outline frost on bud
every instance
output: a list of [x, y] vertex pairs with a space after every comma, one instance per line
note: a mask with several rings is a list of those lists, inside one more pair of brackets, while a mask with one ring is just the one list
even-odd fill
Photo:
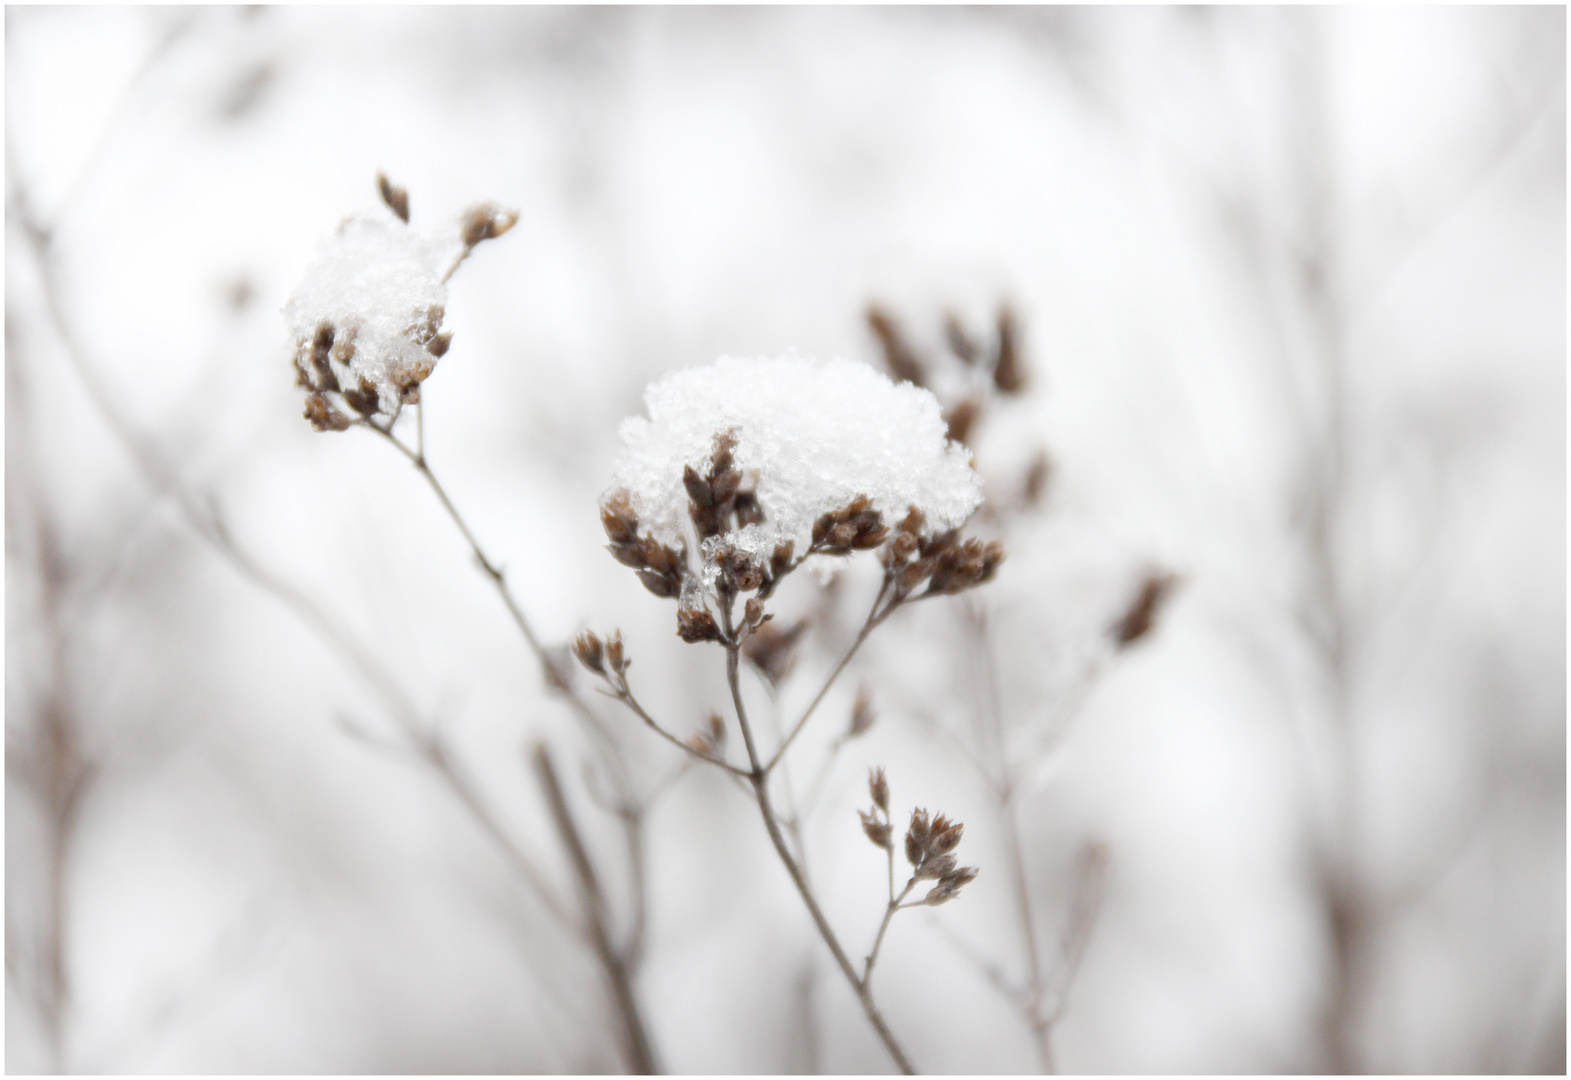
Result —
[[870, 729], [876, 719], [876, 713], [873, 708], [870, 691], [864, 686], [859, 688], [854, 701], [847, 733], [847, 738], [857, 738]]
[[1136, 596], [1120, 618], [1109, 631], [1118, 649], [1124, 649], [1140, 640], [1149, 634], [1178, 581], [1175, 575], [1158, 571], [1151, 571], [1146, 575]]
[[[573, 654], [586, 669], [593, 673], [605, 675], [603, 646], [598, 636], [586, 628], [573, 642]], [[618, 651], [620, 651], [620, 642], [618, 638]]]
[[874, 845], [886, 850], [890, 849], [892, 842], [892, 826], [887, 822], [879, 819], [876, 814], [871, 814], [866, 811], [858, 810], [865, 834]]
[[379, 193], [384, 203], [403, 223], [408, 224], [410, 219], [409, 203], [407, 190], [402, 187], [393, 185], [384, 173], [379, 172], [376, 179]]
[[874, 805], [887, 813], [889, 808], [889, 788], [884, 769], [880, 767], [870, 771], [869, 778], [869, 793]]

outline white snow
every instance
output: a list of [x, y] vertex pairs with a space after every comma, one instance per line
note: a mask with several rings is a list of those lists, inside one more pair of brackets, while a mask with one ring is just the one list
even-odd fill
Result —
[[762, 527], [736, 530], [726, 538], [750, 551], [767, 552], [774, 543], [792, 540], [805, 550], [816, 518], [866, 494], [890, 525], [897, 522], [914, 506], [924, 511], [931, 529], [959, 526], [981, 502], [981, 484], [966, 448], [948, 440], [939, 404], [930, 392], [907, 384], [897, 385], [866, 364], [839, 359], [824, 361], [805, 358], [750, 359], [723, 357], [714, 364], [668, 374], [645, 392], [647, 416], [627, 418], [620, 429], [624, 447], [616, 465], [614, 490], [626, 489], [642, 528], [667, 544], [682, 537], [689, 501], [682, 479], [685, 465], [707, 474], [717, 434], [736, 432], [735, 461], [744, 474], [743, 488], [752, 487], [766, 518]]

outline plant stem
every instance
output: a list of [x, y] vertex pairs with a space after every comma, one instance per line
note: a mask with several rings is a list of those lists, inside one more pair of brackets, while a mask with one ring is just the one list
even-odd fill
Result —
[[902, 909], [902, 903], [918, 882], [913, 876], [898, 896], [893, 895], [892, 881], [893, 853], [890, 848], [891, 890], [891, 897], [872, 947], [867, 957], [861, 979], [863, 985], [870, 986], [871, 977], [883, 940], [896, 912]]
[[[413, 450], [386, 428], [366, 420], [363, 424], [395, 446], [423, 477], [471, 549], [474, 558], [490, 580], [524, 640], [540, 662], [546, 682], [593, 729], [599, 731], [601, 721], [564, 679], [505, 582], [505, 571], [488, 556], [431, 467], [422, 449]], [[602, 922], [591, 908], [589, 912], [591, 939], [613, 989], [613, 999], [623, 1027], [629, 1038], [630, 1057], [640, 1072], [656, 1072], [655, 1055], [649, 1042], [647, 1030], [627, 976], [625, 955], [612, 947]], [[638, 822], [631, 815], [621, 815], [630, 846], [637, 843]], [[657, 731], [665, 732], [635, 703], [635, 710]], [[642, 905], [642, 894], [634, 897], [635, 904]], [[632, 701], [623, 684], [624, 700]]]
[[824, 915], [802, 870], [790, 852], [768, 794], [768, 771], [761, 763], [742, 698], [738, 673], [740, 648], [732, 631], [730, 605], [722, 605], [721, 615], [726, 661], [727, 680], [751, 767], [747, 777], [752, 787], [769, 837], [809, 912], [820, 934], [859, 1000], [868, 1019], [889, 1053], [904, 1074], [914, 1075], [916, 1071], [887, 1026], [866, 984], [858, 975]]
[[880, 612], [879, 607], [888, 592], [890, 580], [887, 575], [865, 622], [851, 646], [839, 661], [797, 722], [792, 727], [762, 770], [767, 775], [776, 767], [791, 744], [802, 730], [828, 692], [862, 644], [876, 627], [900, 604], [899, 600], [892, 601]]
[[534, 760], [556, 826], [573, 865], [590, 925], [594, 947], [611, 984], [624, 1030], [624, 1053], [633, 1074], [649, 1075], [661, 1072], [641, 1019], [627, 966], [613, 944], [607, 923], [605, 898], [560, 785], [548, 748], [542, 742], [535, 745]]

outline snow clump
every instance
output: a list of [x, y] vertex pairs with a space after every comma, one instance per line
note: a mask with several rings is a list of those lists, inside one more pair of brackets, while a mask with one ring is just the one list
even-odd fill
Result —
[[837, 359], [826, 361], [805, 358], [751, 359], [723, 357], [713, 365], [671, 373], [649, 387], [645, 396], [648, 416], [625, 419], [620, 432], [624, 445], [608, 500], [625, 491], [642, 529], [659, 542], [678, 548], [689, 516], [689, 494], [683, 480], [685, 466], [706, 474], [721, 435], [734, 433], [734, 461], [755, 496], [764, 521], [743, 526], [704, 543], [705, 553], [719, 541], [764, 558], [775, 544], [792, 542], [805, 551], [815, 520], [864, 496], [892, 524], [916, 507], [935, 532], [960, 526], [981, 502], [981, 482], [971, 465], [971, 451], [948, 439], [939, 403], [929, 391], [907, 384], [897, 385], [866, 364]]
[[348, 395], [359, 395], [369, 410], [395, 416], [402, 404], [418, 399], [418, 385], [430, 374], [447, 341], [440, 332], [447, 296], [445, 277], [466, 249], [462, 237], [452, 225], [436, 235], [426, 235], [385, 214], [351, 216], [323, 243], [282, 311], [297, 348], [296, 362], [304, 384], [317, 391], [342, 390]]

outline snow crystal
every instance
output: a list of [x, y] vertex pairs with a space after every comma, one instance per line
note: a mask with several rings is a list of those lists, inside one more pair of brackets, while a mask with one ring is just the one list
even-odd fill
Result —
[[682, 537], [688, 514], [688, 494], [682, 480], [685, 465], [707, 475], [717, 435], [735, 432], [734, 459], [764, 514], [764, 523], [735, 530], [722, 538], [735, 547], [765, 556], [775, 543], [791, 540], [805, 551], [816, 518], [865, 494], [891, 525], [916, 506], [934, 530], [959, 526], [981, 502], [981, 481], [971, 466], [969, 450], [948, 440], [939, 404], [931, 393], [907, 383], [897, 386], [868, 365], [842, 360], [725, 358], [710, 366], [674, 372], [649, 387], [645, 397], [648, 416], [627, 418], [620, 431], [625, 448], [616, 465], [614, 490], [627, 490], [643, 531], [672, 546]]
[[[444, 276], [463, 251], [462, 239], [451, 225], [435, 236], [426, 235], [385, 214], [350, 217], [322, 245], [282, 312], [299, 349], [308, 350], [321, 324], [332, 325], [339, 346], [333, 352], [334, 373], [346, 390], [358, 386], [362, 377], [376, 388], [382, 413], [396, 414], [404, 392], [429, 375], [436, 358], [424, 347], [437, 336], [446, 306]], [[345, 365], [346, 340], [352, 342], [352, 356]]]

